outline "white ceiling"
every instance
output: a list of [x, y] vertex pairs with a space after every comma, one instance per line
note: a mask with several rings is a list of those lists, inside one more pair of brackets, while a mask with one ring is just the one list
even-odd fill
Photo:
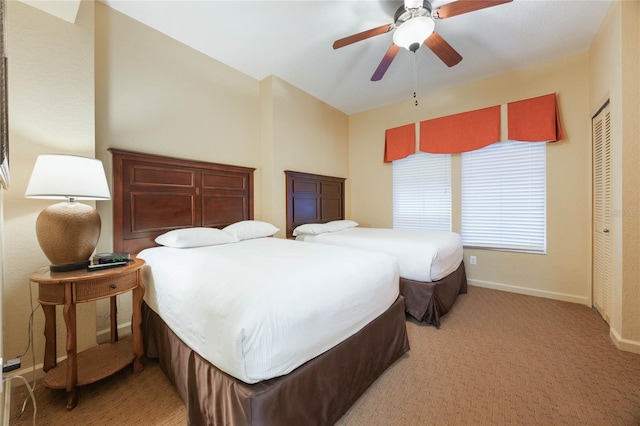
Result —
[[[405, 50], [400, 51], [381, 81], [371, 83], [370, 78], [393, 40], [390, 32], [333, 51], [332, 43], [337, 39], [365, 30], [393, 22], [393, 15], [403, 1], [365, 0], [233, 1], [101, 0], [108, 6], [258, 80], [274, 75], [346, 113], [351, 114], [401, 101], [411, 102], [414, 88], [414, 54]], [[424, 45], [417, 51], [418, 95], [423, 96], [429, 92], [451, 87], [567, 56], [587, 51], [610, 4], [610, 0], [514, 0], [513, 2], [437, 21], [435, 30], [465, 58], [456, 66], [448, 68]], [[431, 3], [436, 7], [450, 2], [450, 0], [435, 0]]]

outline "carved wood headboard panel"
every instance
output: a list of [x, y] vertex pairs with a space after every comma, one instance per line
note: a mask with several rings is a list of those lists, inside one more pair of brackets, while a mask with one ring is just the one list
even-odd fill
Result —
[[345, 203], [344, 186], [345, 178], [327, 176], [291, 171], [285, 171], [286, 179], [286, 238], [291, 238], [294, 229], [301, 224], [327, 222], [334, 220], [344, 219], [345, 210], [344, 209]]
[[253, 219], [253, 168], [225, 165], [109, 149], [113, 156], [113, 236], [114, 251], [119, 252], [137, 253], [143, 249], [157, 245], [153, 241], [158, 235], [173, 229], [201, 226], [221, 228], [237, 221]]

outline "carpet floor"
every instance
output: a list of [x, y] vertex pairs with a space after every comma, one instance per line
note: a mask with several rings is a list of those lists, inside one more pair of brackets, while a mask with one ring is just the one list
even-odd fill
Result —
[[[339, 426], [386, 425], [640, 425], [640, 355], [618, 350], [609, 339], [609, 327], [596, 312], [586, 306], [470, 286], [468, 294], [460, 296], [452, 310], [443, 318], [440, 330], [408, 319], [407, 326], [411, 349], [382, 375], [338, 422]], [[36, 425], [186, 425], [186, 412], [181, 399], [156, 362], [149, 359], [143, 372], [135, 375], [128, 368], [97, 383], [78, 389], [78, 406], [69, 412], [65, 407], [66, 395], [64, 391], [47, 389], [39, 383], [35, 390], [37, 406]], [[33, 407], [24, 386], [16, 386], [12, 393], [11, 425], [31, 425], [33, 420]], [[24, 412], [20, 414], [24, 398], [28, 399]]]

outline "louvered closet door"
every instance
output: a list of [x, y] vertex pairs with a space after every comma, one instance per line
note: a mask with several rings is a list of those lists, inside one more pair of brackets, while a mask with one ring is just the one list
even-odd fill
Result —
[[593, 226], [593, 305], [608, 323], [611, 315], [612, 283], [611, 274], [611, 253], [610, 228], [612, 216], [611, 203], [611, 175], [610, 171], [611, 153], [610, 145], [611, 139], [610, 127], [611, 120], [608, 102], [592, 120], [594, 169], [593, 174], [593, 197], [594, 203]]

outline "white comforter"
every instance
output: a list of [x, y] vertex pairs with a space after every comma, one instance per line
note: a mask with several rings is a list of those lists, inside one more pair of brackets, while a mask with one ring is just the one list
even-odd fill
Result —
[[143, 250], [138, 256], [147, 262], [143, 277], [146, 288], [145, 301], [185, 343], [220, 369], [245, 382], [252, 383], [286, 374], [305, 362], [326, 351], [358, 331], [388, 308], [399, 295], [398, 266], [393, 256], [274, 238], [261, 238], [223, 245], [184, 249], [159, 247]]
[[300, 235], [295, 239], [307, 242], [314, 242], [363, 249], [392, 255], [398, 259], [401, 277], [418, 281], [431, 282], [440, 280], [456, 270], [461, 264], [463, 257], [463, 249], [461, 236], [455, 232], [416, 230], [404, 230], [384, 228], [364, 228], [356, 227], [334, 232], [327, 232], [315, 235]]

